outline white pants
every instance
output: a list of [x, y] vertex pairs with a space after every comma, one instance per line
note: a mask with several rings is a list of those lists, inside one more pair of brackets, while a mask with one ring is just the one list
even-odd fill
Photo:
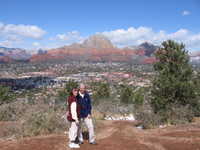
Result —
[[78, 135], [79, 133], [79, 141], [83, 141], [82, 128], [83, 123], [85, 123], [88, 129], [89, 135], [89, 142], [91, 143], [95, 141], [94, 127], [93, 124], [92, 119], [87, 117], [88, 118], [85, 118], [81, 119], [80, 124], [79, 131]]
[[77, 124], [75, 122], [71, 122], [71, 125], [69, 129], [69, 138], [70, 142], [75, 141], [76, 138], [78, 134], [78, 128], [79, 128]]

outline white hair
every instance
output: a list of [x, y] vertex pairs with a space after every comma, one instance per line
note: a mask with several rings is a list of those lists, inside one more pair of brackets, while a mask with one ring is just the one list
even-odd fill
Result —
[[80, 82], [79, 88], [85, 88], [86, 87], [85, 84], [81, 83]]

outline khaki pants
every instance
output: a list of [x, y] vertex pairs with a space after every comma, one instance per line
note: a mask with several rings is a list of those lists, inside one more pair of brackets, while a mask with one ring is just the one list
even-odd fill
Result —
[[75, 141], [78, 134], [78, 128], [79, 128], [77, 124], [75, 122], [71, 122], [71, 125], [69, 129], [69, 138], [70, 142]]
[[78, 136], [79, 134], [79, 141], [83, 141], [82, 128], [83, 123], [85, 123], [88, 129], [89, 135], [89, 142], [91, 143], [95, 141], [95, 139], [94, 128], [93, 123], [91, 118], [82, 118], [80, 122], [79, 131]]

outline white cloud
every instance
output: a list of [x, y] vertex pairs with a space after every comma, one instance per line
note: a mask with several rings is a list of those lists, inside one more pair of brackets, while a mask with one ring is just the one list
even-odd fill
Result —
[[34, 42], [31, 44], [35, 47], [39, 47], [40, 45], [40, 43], [38, 42]]
[[12, 42], [8, 40], [5, 40], [0, 42], [0, 46], [6, 47], [10, 47], [14, 44]]
[[183, 16], [186, 16], [191, 14], [190, 11], [186, 10], [185, 9], [182, 13]]
[[72, 32], [68, 32], [63, 34], [57, 34], [55, 37], [51, 38], [50, 39], [50, 40], [54, 40], [64, 42], [70, 43], [79, 42], [83, 41], [84, 37], [82, 37], [78, 31], [70, 31]]
[[14, 24], [5, 24], [1, 22], [0, 23], [0, 45], [3, 46], [11, 47], [18, 46], [16, 47], [20, 46], [20, 47], [22, 46], [18, 44], [20, 44], [28, 39], [41, 39], [46, 33], [46, 31], [35, 25], [28, 25], [18, 24], [20, 25]]
[[8, 36], [7, 38], [3, 39], [0, 40], [0, 46], [8, 47], [12, 47], [16, 46], [19, 47], [17, 45], [21, 44], [20, 45], [24, 42], [23, 41], [22, 39], [17, 37], [18, 36]]
[[120, 29], [109, 31], [102, 32], [101, 34], [105, 35], [108, 38], [116, 45], [121, 47], [126, 46], [133, 45], [137, 45], [142, 43], [146, 41], [146, 42], [150, 42], [154, 44], [159, 44], [165, 40], [171, 39], [176, 41], [185, 43], [188, 49], [200, 49], [200, 33], [195, 34], [186, 29], [179, 29], [178, 31], [170, 33], [166, 33], [168, 32], [162, 30], [158, 31], [154, 31], [152, 28], [146, 27], [139, 27], [137, 28], [131, 27], [127, 29]]
[[130, 45], [131, 43], [135, 45], [139, 44], [144, 41], [148, 40], [151, 36], [153, 32], [151, 28], [143, 27], [135, 28], [131, 27], [126, 30], [124, 29], [119, 29], [111, 31], [106, 31], [102, 33], [104, 35], [110, 39], [114, 44], [123, 46], [124, 45]]
[[25, 25], [21, 24], [17, 25], [13, 24], [6, 24], [0, 23], [0, 36], [8, 36], [13, 35], [21, 37], [29, 38], [38, 39], [42, 38], [46, 32], [47, 31], [45, 31], [37, 26], [33, 25]]

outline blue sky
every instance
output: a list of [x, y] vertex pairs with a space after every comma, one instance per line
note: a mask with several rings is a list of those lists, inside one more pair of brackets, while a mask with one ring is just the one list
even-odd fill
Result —
[[172, 39], [185, 43], [188, 49], [193, 50], [200, 50], [200, 0], [1, 0], [0, 11], [0, 45], [11, 47], [19, 47], [31, 49], [38, 48], [46, 48], [57, 47], [75, 42], [81, 42], [89, 36], [98, 33], [107, 36], [115, 45], [119, 46], [136, 45], [146, 41], [156, 44], [160, 44], [163, 40]]

